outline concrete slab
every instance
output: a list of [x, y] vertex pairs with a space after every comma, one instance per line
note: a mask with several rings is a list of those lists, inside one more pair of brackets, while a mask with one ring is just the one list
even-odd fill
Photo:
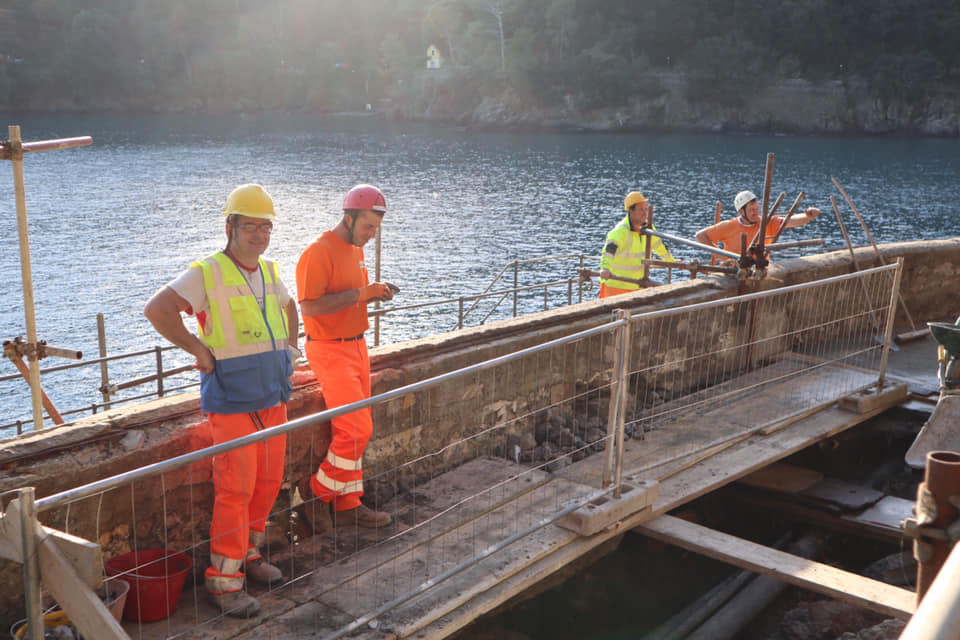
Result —
[[960, 451], [960, 395], [942, 394], [933, 413], [923, 427], [904, 457], [907, 464], [914, 468], [921, 469], [925, 468], [927, 454], [932, 451]]

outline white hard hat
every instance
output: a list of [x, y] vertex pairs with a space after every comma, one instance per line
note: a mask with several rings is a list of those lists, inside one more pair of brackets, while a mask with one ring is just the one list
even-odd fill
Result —
[[751, 191], [745, 190], [740, 192], [735, 196], [734, 203], [735, 210], [738, 212], [748, 203], [753, 200], [757, 200], [757, 196]]

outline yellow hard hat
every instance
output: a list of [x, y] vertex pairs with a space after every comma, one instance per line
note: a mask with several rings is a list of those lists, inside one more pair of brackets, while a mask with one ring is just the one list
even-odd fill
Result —
[[226, 216], [234, 214], [257, 218], [272, 219], [276, 217], [272, 198], [260, 184], [244, 184], [235, 188], [228, 196], [222, 213]]
[[638, 203], [642, 202], [646, 202], [647, 200], [641, 192], [633, 191], [628, 193], [624, 201], [624, 209], [628, 211], [633, 206]]

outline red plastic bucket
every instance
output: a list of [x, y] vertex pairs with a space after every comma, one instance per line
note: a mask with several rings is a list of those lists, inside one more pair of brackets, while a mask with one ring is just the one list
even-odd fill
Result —
[[181, 552], [169, 553], [164, 549], [133, 552], [113, 558], [106, 563], [106, 573], [130, 583], [130, 589], [123, 611], [124, 618], [132, 621], [147, 622], [161, 620], [168, 617], [175, 611], [186, 577], [193, 565], [191, 557]]

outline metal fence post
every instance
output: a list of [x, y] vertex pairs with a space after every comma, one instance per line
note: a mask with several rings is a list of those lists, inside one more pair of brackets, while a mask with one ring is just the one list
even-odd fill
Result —
[[19, 500], [21, 543], [23, 558], [23, 570], [25, 603], [28, 631], [30, 640], [44, 640], [44, 629], [42, 607], [42, 598], [40, 586], [40, 570], [35, 537], [37, 526], [36, 511], [34, 503], [35, 492], [33, 487], [25, 487], [18, 490]]
[[622, 475], [622, 450], [623, 446], [626, 391], [626, 374], [628, 359], [630, 319], [630, 311], [619, 309], [615, 311], [618, 321], [622, 322], [615, 335], [614, 356], [610, 389], [610, 401], [608, 414], [606, 454], [601, 478], [603, 489], [616, 482], [615, 497], [619, 497], [619, 487]]
[[[583, 291], [584, 281], [582, 277], [578, 279], [578, 302], [583, 302]], [[584, 256], [581, 254], [579, 257], [579, 264], [578, 273], [582, 273], [584, 269]]]
[[888, 359], [889, 349], [891, 342], [899, 292], [904, 259], [901, 255], [896, 261], [897, 267], [893, 275], [893, 279], [891, 295], [888, 310], [886, 322], [884, 343], [882, 351], [880, 369], [878, 378], [877, 389], [878, 393], [883, 390]]
[[160, 346], [155, 346], [155, 352], [157, 375], [157, 390], [158, 398], [162, 398], [164, 394], [163, 381], [163, 373], [162, 350]]
[[514, 274], [513, 275], [513, 318], [517, 317], [518, 309], [518, 265], [518, 261], [515, 260], [513, 263]]
[[109, 389], [109, 379], [107, 358], [107, 351], [105, 333], [105, 325], [104, 316], [101, 312], [96, 314], [99, 350], [101, 377], [101, 385], [103, 400], [103, 406], [105, 410], [110, 408], [110, 401], [111, 395]]

